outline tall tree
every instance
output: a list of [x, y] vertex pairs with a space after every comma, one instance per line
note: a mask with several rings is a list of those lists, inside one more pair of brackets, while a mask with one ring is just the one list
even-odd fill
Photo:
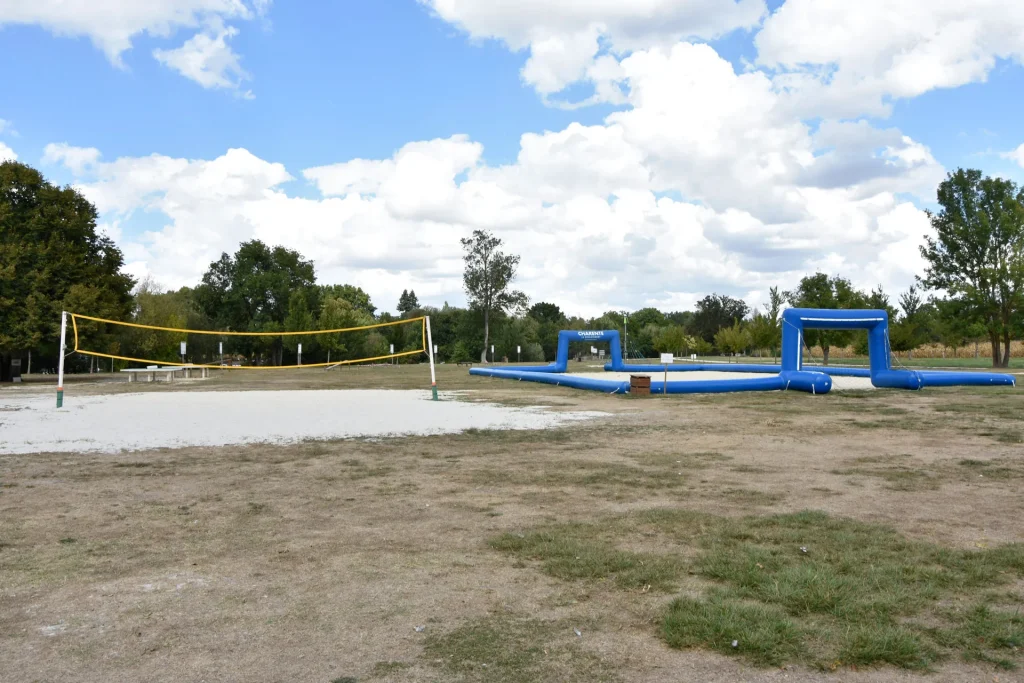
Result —
[[503, 312], [524, 309], [529, 300], [524, 293], [511, 289], [520, 259], [519, 255], [505, 254], [499, 250], [503, 241], [486, 231], [474, 230], [471, 237], [460, 240], [464, 250], [464, 286], [470, 305], [482, 311], [484, 326], [484, 346], [480, 356], [481, 362], [485, 362], [490, 338], [490, 317], [492, 312]]
[[690, 333], [712, 343], [716, 333], [724, 327], [731, 327], [735, 321], [743, 318], [749, 313], [749, 307], [744, 301], [730, 297], [726, 295], [711, 294], [699, 301], [688, 328]]
[[727, 354], [733, 355], [742, 352], [750, 345], [751, 341], [749, 333], [742, 325], [740, 319], [737, 318], [732, 326], [722, 328], [715, 334], [715, 344], [719, 349]]
[[559, 307], [553, 303], [539, 302], [531, 306], [528, 311], [528, 315], [536, 320], [540, 323], [561, 323], [567, 319]]
[[992, 347], [993, 367], [1008, 367], [1013, 328], [1024, 307], [1024, 191], [1011, 181], [999, 178], [983, 177], [981, 171], [959, 169], [952, 173], [938, 186], [937, 199], [941, 209], [938, 214], [928, 213], [936, 236], [927, 236], [920, 252], [929, 263], [921, 283], [930, 289], [941, 290], [962, 303], [960, 310], [985, 325]]
[[359, 287], [348, 284], [340, 285], [322, 285], [318, 287], [319, 301], [323, 302], [330, 298], [341, 298], [348, 302], [354, 309], [362, 311], [371, 316], [375, 314], [376, 308], [373, 304], [369, 295]]
[[[242, 243], [234, 256], [224, 253], [219, 260], [212, 263], [196, 290], [197, 300], [204, 311], [218, 326], [234, 331], [271, 332], [285, 329], [292, 293], [304, 289], [310, 297], [316, 296], [314, 265], [297, 252], [280, 246], [271, 248], [257, 240]], [[281, 364], [283, 351], [281, 338], [275, 336], [269, 340], [248, 341], [248, 353], [268, 351], [274, 364]]]
[[[866, 298], [862, 293], [854, 289], [850, 281], [839, 276], [831, 277], [824, 273], [817, 273], [803, 278], [795, 291], [785, 293], [792, 306], [810, 308], [833, 309], [851, 309], [863, 306]], [[818, 344], [822, 349], [824, 365], [828, 364], [831, 346], [847, 346], [853, 338], [853, 330], [805, 330], [805, 341], [810, 348]]]
[[[124, 263], [122, 253], [109, 238], [96, 232], [97, 210], [78, 191], [70, 187], [60, 188], [46, 181], [38, 171], [24, 164], [9, 161], [0, 163], [0, 379], [9, 377], [11, 359], [29, 350], [40, 350], [56, 359], [61, 310], [67, 310], [118, 320], [126, 320], [130, 314], [133, 279], [120, 271]], [[109, 348], [116, 340], [111, 330], [93, 323], [94, 333], [103, 336], [96, 342]]]
[[403, 290], [398, 303], [397, 309], [400, 315], [404, 316], [416, 309], [419, 308], [419, 302], [414, 290]]

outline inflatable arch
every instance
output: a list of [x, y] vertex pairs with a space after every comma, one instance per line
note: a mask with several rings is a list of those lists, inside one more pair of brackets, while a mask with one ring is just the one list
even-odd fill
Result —
[[[773, 375], [765, 378], [724, 379], [689, 381], [651, 381], [651, 393], [714, 393], [748, 391], [798, 390], [816, 394], [830, 391], [832, 384], [831, 376], [869, 377], [875, 387], [910, 389], [916, 390], [928, 386], [1013, 386], [1016, 382], [1012, 375], [983, 372], [947, 372], [892, 369], [888, 330], [888, 316], [885, 310], [792, 309], [782, 312], [782, 365], [717, 363], [669, 365], [667, 369], [671, 373], [701, 371], [761, 373]], [[661, 365], [629, 364], [623, 362], [618, 330], [593, 331], [564, 330], [559, 333], [556, 361], [547, 365], [506, 368], [472, 368], [469, 374], [524, 380], [615, 393], [628, 393], [629, 381], [574, 376], [567, 373], [569, 342], [574, 341], [607, 342], [611, 345], [611, 360], [605, 367], [606, 371], [660, 373], [666, 369]], [[864, 329], [868, 332], [869, 368], [807, 366], [803, 365], [804, 332], [809, 329]]]

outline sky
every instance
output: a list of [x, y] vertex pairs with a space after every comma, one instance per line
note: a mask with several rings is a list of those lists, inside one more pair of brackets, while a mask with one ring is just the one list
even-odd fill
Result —
[[789, 289], [815, 270], [846, 277], [865, 290], [880, 285], [895, 296], [925, 269], [918, 249], [927, 234], [937, 186], [949, 171], [966, 166], [1024, 183], [1024, 4], [993, 0], [783, 0], [307, 0], [0, 0], [0, 50], [16, 57], [0, 77], [0, 158], [30, 163], [55, 183], [74, 185], [99, 208], [101, 228], [124, 250], [127, 272], [170, 288], [196, 284], [210, 263], [250, 238], [287, 246], [314, 260], [320, 282], [358, 284], [385, 310], [394, 310], [402, 290], [412, 288], [426, 305], [463, 304], [461, 239], [478, 229], [494, 232], [521, 259], [517, 284], [533, 301], [550, 301], [579, 316], [648, 306], [682, 311], [710, 292], [729, 294], [759, 306], [772, 286]]

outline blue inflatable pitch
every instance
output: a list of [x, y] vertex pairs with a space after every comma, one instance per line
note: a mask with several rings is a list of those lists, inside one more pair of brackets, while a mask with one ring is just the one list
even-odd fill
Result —
[[[778, 365], [756, 364], [701, 364], [669, 365], [667, 370], [674, 373], [700, 371], [764, 373], [768, 377], [687, 381], [651, 380], [651, 393], [710, 393], [793, 390], [817, 394], [829, 393], [832, 386], [831, 376], [869, 377], [875, 387], [910, 389], [917, 390], [927, 386], [1015, 386], [1013, 375], [983, 372], [954, 372], [895, 370], [891, 367], [887, 312], [879, 310], [788, 309], [782, 315], [782, 362]], [[667, 369], [662, 365], [627, 364], [622, 359], [619, 331], [564, 330], [559, 333], [556, 360], [548, 365], [507, 368], [471, 368], [469, 374], [536, 382], [611, 393], [629, 393], [629, 381], [575, 376], [567, 373], [570, 341], [608, 342], [612, 361], [605, 366], [606, 371], [660, 373]], [[803, 366], [804, 337], [806, 329], [864, 329], [868, 332], [869, 368]]]

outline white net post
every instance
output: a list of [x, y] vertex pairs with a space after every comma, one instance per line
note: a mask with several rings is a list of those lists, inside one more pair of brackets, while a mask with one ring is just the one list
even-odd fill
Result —
[[425, 320], [427, 339], [427, 352], [429, 360], [431, 382], [432, 400], [438, 400], [434, 363], [434, 356], [430, 320], [429, 316], [425, 316]]
[[61, 408], [63, 403], [63, 396], [64, 362], [65, 358], [67, 317], [67, 313], [62, 310], [60, 337], [58, 367], [57, 408]]

